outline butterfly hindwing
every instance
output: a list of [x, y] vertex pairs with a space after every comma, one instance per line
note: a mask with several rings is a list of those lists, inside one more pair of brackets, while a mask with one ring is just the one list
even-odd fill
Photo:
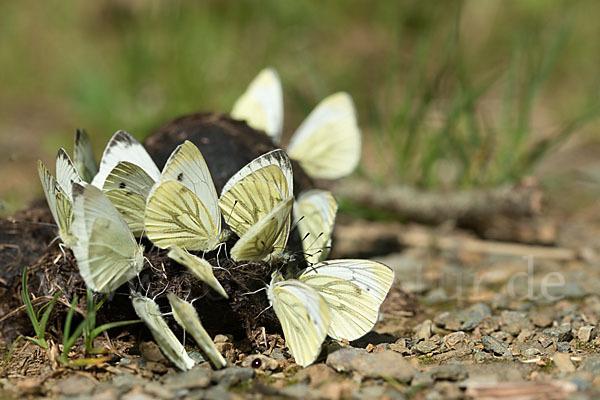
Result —
[[281, 324], [286, 343], [297, 364], [305, 367], [315, 361], [320, 352], [321, 346], [326, 336], [330, 320], [330, 314], [328, 306], [321, 296], [313, 289], [307, 285], [297, 280], [290, 280], [280, 281], [273, 279], [268, 289], [268, 297]]
[[255, 129], [263, 131], [273, 138], [274, 142], [279, 143], [283, 125], [283, 97], [280, 79], [276, 71], [272, 68], [264, 68], [250, 84], [245, 93], [237, 99], [231, 112], [232, 117], [239, 120], [245, 120], [249, 126]]
[[83, 186], [74, 183], [73, 188], [73, 232], [78, 241], [72, 246], [81, 274], [88, 287], [95, 291], [105, 293], [113, 291], [139, 273], [144, 264], [143, 248], [139, 246], [123, 218], [104, 194], [97, 188], [91, 185]]
[[350, 341], [355, 340], [363, 336], [371, 330], [377, 321], [380, 306], [393, 283], [394, 273], [390, 268], [383, 264], [367, 260], [330, 260], [308, 267], [298, 279], [314, 289], [325, 299], [331, 311], [331, 322], [328, 332], [329, 336], [338, 340], [345, 339]]
[[219, 282], [214, 275], [212, 265], [206, 260], [191, 254], [184, 249], [175, 245], [171, 245], [168, 257], [180, 264], [185, 266], [194, 276], [207, 284], [217, 292], [227, 299], [229, 297]]
[[355, 107], [351, 98], [347, 93], [342, 92], [327, 96], [308, 116], [293, 135], [287, 149], [289, 156], [299, 162], [307, 174], [314, 178], [321, 179], [337, 179], [348, 175], [355, 169], [359, 162], [361, 154], [361, 134], [357, 122]]
[[92, 181], [92, 185], [99, 188], [103, 188], [105, 180], [111, 172], [120, 162], [127, 161], [138, 166], [143, 170], [156, 182], [160, 176], [160, 171], [142, 144], [141, 144], [132, 136], [124, 131], [117, 131], [110, 140], [105, 149], [100, 163], [98, 172]]

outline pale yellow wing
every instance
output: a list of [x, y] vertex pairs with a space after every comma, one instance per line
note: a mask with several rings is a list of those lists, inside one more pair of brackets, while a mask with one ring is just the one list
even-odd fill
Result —
[[207, 284], [217, 292], [227, 299], [229, 297], [220, 283], [214, 275], [212, 266], [208, 261], [203, 258], [198, 257], [191, 254], [184, 249], [171, 244], [168, 256], [169, 257], [178, 263], [187, 267], [194, 276]]
[[394, 280], [394, 272], [386, 265], [372, 261], [347, 259], [326, 261], [307, 268], [298, 279], [316, 290], [326, 301], [331, 311], [331, 323], [328, 330], [329, 336], [338, 340], [346, 339], [350, 341], [355, 340], [363, 336], [371, 330], [377, 321], [380, 306], [388, 292]]
[[142, 235], [144, 230], [144, 217], [147, 197], [155, 182], [141, 167], [129, 162], [119, 162], [107, 177], [104, 183], [103, 190], [106, 195], [123, 217], [134, 235], [138, 237]]
[[85, 130], [81, 130], [77, 129], [76, 131], [74, 143], [74, 150], [73, 161], [76, 168], [83, 181], [90, 183], [98, 171], [98, 165], [95, 158], [91, 142]]
[[284, 200], [291, 196], [293, 192], [293, 179], [291, 162], [283, 150], [275, 150], [259, 157], [252, 161], [231, 177], [224, 187], [219, 202], [225, 220], [232, 230], [241, 237], [254, 225], [269, 214], [272, 210]]
[[167, 296], [172, 309], [174, 318], [181, 327], [191, 334], [196, 342], [202, 350], [209, 358], [217, 369], [226, 367], [226, 360], [225, 360], [204, 328], [193, 305], [178, 297], [172, 293], [168, 293]]
[[268, 287], [268, 297], [281, 324], [286, 343], [297, 364], [306, 367], [315, 361], [319, 354], [330, 322], [330, 314], [328, 306], [321, 296], [312, 288], [297, 280], [278, 281], [274, 279]]
[[148, 327], [157, 343], [167, 358], [180, 369], [184, 371], [191, 369], [195, 363], [188, 355], [183, 346], [165, 322], [158, 306], [152, 299], [140, 295], [134, 292], [132, 301], [136, 314], [141, 318]]
[[319, 103], [294, 134], [291, 139], [287, 151], [289, 156], [299, 162], [307, 174], [314, 178], [321, 179], [337, 179], [350, 174], [357, 166], [360, 160], [361, 152], [361, 133], [357, 123], [356, 113], [352, 99], [347, 93], [340, 92], [329, 96]]
[[331, 240], [337, 209], [337, 203], [331, 192], [317, 189], [313, 189], [301, 193], [294, 205], [294, 217], [302, 240], [302, 244], [305, 258], [309, 263], [313, 264], [326, 259], [331, 244]]
[[38, 172], [49, 208], [54, 219], [59, 229], [59, 235], [64, 244], [69, 248], [75, 242], [76, 238], [74, 237], [71, 229], [73, 218], [72, 204], [70, 200], [61, 190], [56, 180], [41, 161], [38, 161]]
[[191, 250], [209, 251], [215, 249], [221, 240], [220, 233], [210, 213], [202, 201], [187, 187], [178, 181], [165, 181], [158, 184], [152, 191], [147, 201], [145, 215], [145, 223], [146, 235], [157, 247], [164, 248], [175, 245]]
[[273, 138], [274, 142], [279, 143], [283, 125], [283, 97], [280, 79], [274, 68], [264, 68], [250, 84], [245, 93], [237, 99], [231, 112], [232, 117], [239, 120], [245, 120], [249, 126], [255, 129], [263, 131]]
[[142, 247], [138, 245], [127, 225], [119, 213], [101, 191], [92, 185], [83, 186], [76, 184], [73, 187], [73, 232], [77, 240], [72, 247], [80, 273], [88, 287], [97, 292], [108, 293], [114, 290], [137, 275], [143, 267], [144, 261]]
[[270, 255], [274, 254], [281, 253], [285, 247], [289, 236], [290, 226], [291, 212], [293, 204], [293, 196], [291, 196], [281, 202], [268, 214], [248, 229], [239, 239], [231, 250], [230, 254], [233, 260], [237, 261], [244, 260], [261, 261], [259, 260], [268, 259]]

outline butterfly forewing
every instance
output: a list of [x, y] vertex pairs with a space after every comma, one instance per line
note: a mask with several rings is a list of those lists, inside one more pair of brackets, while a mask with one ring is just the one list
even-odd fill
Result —
[[85, 187], [75, 184], [73, 188], [74, 192], [73, 213], [73, 232], [77, 239], [72, 248], [77, 259], [79, 270], [88, 287], [95, 291], [107, 293], [113, 290], [139, 273], [143, 266], [143, 249], [137, 243], [123, 218], [103, 193], [98, 189], [90, 184]]
[[323, 100], [310, 114], [293, 135], [287, 150], [289, 156], [299, 162], [307, 174], [314, 178], [321, 179], [338, 179], [351, 173], [357, 167], [361, 153], [361, 134], [357, 124], [356, 113], [351, 97], [346, 93], [336, 93]]
[[306, 260], [310, 263], [316, 263], [326, 258], [329, 250], [337, 209], [337, 203], [331, 193], [323, 190], [314, 189], [302, 193], [299, 197], [294, 206], [294, 218], [297, 224], [300, 235], [303, 240], [302, 244]]
[[232, 258], [237, 261], [242, 260], [250, 260], [259, 261], [269, 257], [269, 255], [282, 252], [285, 247], [289, 236], [291, 211], [293, 204], [293, 196], [291, 196], [278, 204], [272, 211], [248, 229], [235, 244], [230, 253]]
[[99, 188], [102, 188], [106, 179], [110, 173], [120, 162], [127, 161], [138, 166], [148, 174], [156, 182], [160, 176], [160, 172], [154, 162], [145, 149], [138, 141], [125, 131], [118, 131], [111, 139], [105, 149], [100, 163], [98, 172], [92, 181], [93, 185]]
[[65, 150], [61, 148], [58, 152], [56, 159], [56, 179], [60, 189], [68, 198], [70, 200], [72, 200], [72, 187], [73, 183], [83, 184], [83, 182], [76, 170], [74, 165]]
[[166, 181], [159, 184], [150, 195], [146, 206], [145, 221], [146, 236], [158, 247], [165, 248], [172, 244], [191, 250], [200, 250], [207, 251], [215, 249], [220, 241], [220, 233], [204, 203], [189, 189], [180, 182], [176, 181]]
[[338, 339], [356, 340], [370, 331], [376, 323], [380, 306], [388, 292], [394, 279], [394, 273], [390, 268], [380, 263], [366, 260], [330, 260], [312, 266], [306, 269], [298, 279], [315, 289], [326, 301], [331, 311], [331, 323], [328, 333], [331, 337]]
[[283, 122], [283, 97], [280, 79], [276, 71], [272, 68], [267, 68], [262, 70], [250, 84], [245, 93], [237, 99], [231, 112], [231, 116], [236, 119], [245, 120], [249, 126], [255, 129], [263, 131], [273, 138], [274, 142], [278, 144], [282, 132]]
[[132, 301], [136, 314], [143, 320], [150, 330], [152, 335], [167, 358], [180, 369], [184, 371], [191, 369], [195, 363], [188, 355], [185, 349], [163, 319], [159, 307], [153, 300], [138, 294], [134, 294]]
[[175, 245], [171, 245], [168, 255], [171, 259], [188, 268], [193, 275], [202, 281], [206, 283], [225, 298], [229, 297], [219, 282], [214, 275], [212, 266], [208, 261], [203, 258], [198, 257], [191, 254], [184, 249]]
[[185, 142], [176, 148], [169, 158], [163, 170], [160, 181], [164, 181], [175, 180], [180, 182], [193, 192], [204, 204], [219, 232], [221, 229], [221, 216], [218, 204], [218, 198], [216, 189], [210, 172], [203, 156], [199, 149], [191, 142], [186, 140]]
[[80, 176], [85, 182], [89, 183], [98, 172], [98, 168], [90, 139], [85, 130], [80, 130], [76, 130], [74, 145], [74, 151], [73, 162]]
[[225, 367], [227, 363], [204, 328], [193, 305], [181, 299], [172, 293], [168, 293], [167, 296], [173, 312], [173, 316], [179, 325], [192, 335], [196, 342], [217, 368], [221, 368]]
[[314, 362], [320, 352], [321, 346], [326, 336], [330, 320], [329, 308], [321, 296], [312, 288], [296, 280], [271, 282], [268, 293], [269, 299], [281, 324], [287, 346], [298, 364], [304, 367]]

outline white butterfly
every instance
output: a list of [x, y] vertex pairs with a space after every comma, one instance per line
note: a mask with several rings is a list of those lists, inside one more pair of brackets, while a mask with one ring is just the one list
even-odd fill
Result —
[[191, 334], [204, 353], [208, 356], [216, 368], [222, 368], [226, 366], [225, 360], [204, 328], [193, 305], [178, 297], [172, 293], [168, 293], [167, 296], [172, 309], [174, 318], [181, 327]]
[[104, 194], [97, 188], [91, 185], [84, 186], [73, 184], [73, 233], [78, 240], [71, 246], [77, 260], [79, 271], [88, 287], [96, 292], [108, 293], [115, 290], [121, 285], [137, 275], [142, 269], [144, 264], [143, 247], [138, 245], [134, 237], [123, 218]]
[[148, 196], [146, 206], [144, 222], [147, 236], [157, 247], [166, 248], [173, 244], [189, 250], [197, 250], [208, 251], [213, 250], [228, 237], [228, 232], [222, 231], [221, 222], [221, 214], [218, 204], [217, 193], [209, 170], [201, 153], [191, 141], [186, 141], [174, 150], [164, 168], [159, 181], [153, 188]]
[[160, 176], [160, 171], [142, 145], [128, 133], [123, 131], [118, 131], [111, 139], [105, 149], [98, 172], [92, 181], [92, 185], [102, 189], [113, 204], [122, 215], [135, 236], [141, 236], [144, 228], [144, 213], [147, 197], [151, 189]]
[[337, 203], [331, 192], [317, 189], [312, 189], [301, 193], [294, 205], [294, 216], [302, 241], [303, 250], [305, 255], [305, 259], [311, 264], [324, 260], [327, 256], [331, 244], [331, 240], [337, 209]]
[[113, 169], [121, 162], [126, 161], [139, 167], [155, 181], [159, 179], [160, 175], [160, 171], [152, 159], [143, 146], [135, 138], [125, 131], [117, 131], [110, 140], [105, 149], [100, 163], [98, 172], [92, 181], [92, 185], [102, 189], [105, 181]]
[[321, 346], [326, 336], [330, 321], [330, 310], [326, 302], [316, 290], [298, 280], [283, 280], [281, 274], [276, 271], [273, 276], [267, 292], [269, 300], [281, 324], [286, 343], [297, 364], [305, 367], [313, 363], [320, 353]]
[[82, 184], [83, 182], [79, 176], [72, 162], [64, 149], [59, 149], [56, 159], [56, 170], [57, 178], [55, 179], [42, 162], [38, 160], [38, 171], [47, 202], [52, 215], [59, 228], [59, 235], [65, 246], [71, 247], [76, 239], [73, 235], [72, 228], [73, 215], [72, 202], [72, 184], [77, 183]]
[[[293, 135], [287, 149], [289, 156], [299, 162], [307, 174], [316, 179], [338, 179], [351, 173], [359, 163], [361, 154], [361, 133], [357, 123], [356, 111], [351, 96], [344, 92], [339, 92], [324, 98], [302, 123]], [[259, 73], [247, 90], [236, 102], [231, 114], [234, 118], [244, 120], [253, 128], [265, 131], [277, 145], [281, 138], [283, 115], [283, 99], [280, 81], [276, 72], [270, 67]]]
[[237, 99], [231, 112], [231, 116], [236, 119], [242, 120], [246, 120], [249, 126], [265, 131], [271, 137], [278, 138], [281, 136], [283, 125], [283, 97], [280, 79], [274, 68], [264, 68], [250, 84], [244, 94]]
[[212, 265], [208, 261], [203, 258], [198, 257], [191, 254], [185, 250], [175, 245], [171, 245], [168, 257], [188, 268], [195, 277], [206, 283], [217, 292], [225, 298], [229, 298], [227, 294], [220, 283], [216, 278], [213, 273]]
[[293, 180], [291, 162], [283, 150], [275, 150], [256, 158], [231, 177], [224, 187], [219, 201], [219, 205], [230, 227], [240, 238], [229, 253], [234, 260], [263, 260], [284, 250], [289, 235], [291, 210], [293, 205]]
[[88, 183], [91, 182], [94, 177], [98, 172], [98, 166], [95, 159], [91, 142], [85, 130], [81, 130], [77, 129], [76, 131], [74, 143], [74, 152], [73, 159], [75, 167], [84, 181]]
[[371, 331], [377, 321], [380, 306], [387, 294], [394, 280], [394, 273], [392, 269], [383, 264], [367, 260], [342, 259], [325, 261], [309, 267], [299, 276], [298, 280], [311, 287], [322, 296], [327, 303], [331, 313], [331, 321], [327, 332], [330, 337], [339, 340], [345, 339], [351, 341], [359, 338]]
[[191, 369], [195, 363], [188, 355], [185, 349], [181, 343], [165, 322], [158, 306], [152, 299], [143, 296], [137, 293], [132, 293], [132, 302], [136, 313], [144, 322], [150, 330], [154, 338], [163, 352], [169, 359], [174, 364], [180, 369], [184, 371]]

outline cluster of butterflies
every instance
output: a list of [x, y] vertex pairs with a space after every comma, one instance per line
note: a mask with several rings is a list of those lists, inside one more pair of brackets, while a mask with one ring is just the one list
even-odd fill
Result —
[[[292, 168], [289, 156], [295, 157], [311, 176], [317, 178], [339, 178], [351, 172], [358, 162], [360, 154], [360, 135], [352, 102], [348, 94], [335, 94], [325, 99], [309, 116], [294, 135], [286, 152], [280, 149], [269, 152], [253, 160], [231, 177], [218, 196], [208, 167], [200, 150], [188, 140], [174, 149], [161, 172], [140, 142], [126, 132], [119, 131], [111, 138], [98, 165], [94, 158], [90, 141], [84, 131], [76, 131], [73, 161], [62, 148], [56, 157], [56, 178], [39, 161], [38, 170], [50, 210], [58, 226], [62, 245], [73, 250], [80, 272], [87, 286], [96, 292], [109, 293], [138, 275], [144, 266], [144, 249], [135, 238], [145, 236], [158, 248], [169, 249], [168, 256], [224, 297], [229, 297], [214, 275], [212, 265], [205, 259], [189, 252], [205, 253], [216, 249], [234, 233], [239, 237], [228, 255], [235, 261], [253, 261], [280, 265], [286, 258], [286, 246], [292, 223], [299, 228], [308, 268], [297, 273], [276, 269], [267, 288], [268, 298], [281, 324], [288, 348], [299, 365], [307, 366], [315, 360], [327, 335], [334, 339], [352, 341], [369, 332], [377, 321], [379, 309], [394, 279], [393, 271], [383, 264], [366, 260], [325, 260], [330, 244], [337, 207], [334, 197], [327, 191], [311, 189], [294, 198]], [[273, 136], [278, 143], [281, 133], [282, 109], [281, 85], [275, 70], [265, 69], [235, 104], [232, 115]], [[132, 291], [133, 308], [150, 329], [159, 346], [174, 364], [184, 371], [195, 365], [164, 320], [154, 300]], [[225, 361], [204, 329], [192, 304], [169, 292], [168, 298], [176, 321], [189, 332], [217, 368], [225, 366]], [[329, 161], [325, 162], [314, 155], [321, 152]]]

